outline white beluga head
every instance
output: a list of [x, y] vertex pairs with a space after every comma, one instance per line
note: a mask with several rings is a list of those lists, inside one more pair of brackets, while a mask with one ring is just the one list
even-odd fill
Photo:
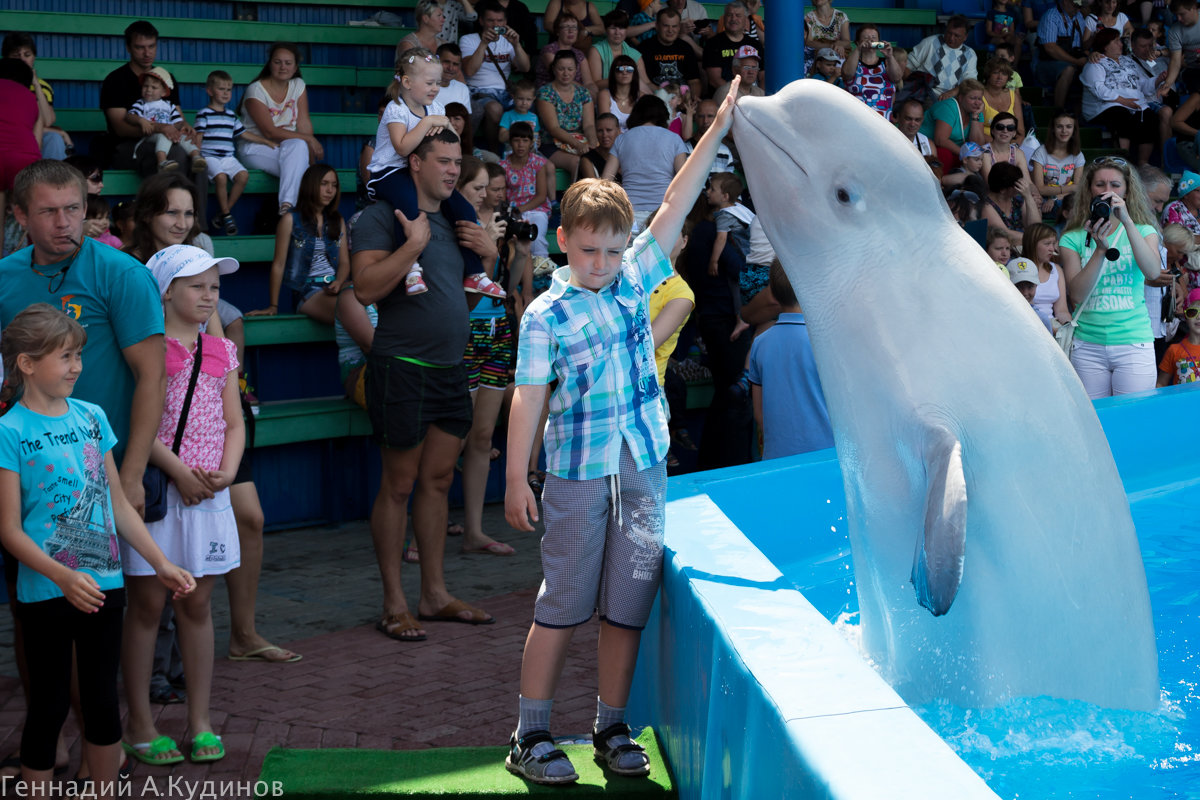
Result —
[[1126, 496], [1098, 420], [1070, 364], [1022, 295], [951, 216], [929, 167], [904, 135], [854, 96], [819, 81], [801, 80], [770, 97], [739, 99], [732, 129], [756, 209], [802, 306], [831, 420], [845, 488], [864, 649], [907, 701], [918, 704], [939, 696], [965, 706], [994, 704], [1012, 696], [1050, 695], [1117, 707], [1150, 709], [1158, 703], [1157, 656], [1144, 571]]
[[872, 247], [916, 246], [928, 232], [928, 221], [938, 215], [950, 216], [936, 179], [910, 142], [890, 122], [845, 91], [815, 79], [792, 82], [773, 97], [744, 97], [738, 101], [733, 131], [758, 211], [786, 210], [786, 214], [763, 213], [764, 226], [784, 265], [801, 261], [801, 269], [820, 267], [802, 263], [845, 247], [855, 251]]

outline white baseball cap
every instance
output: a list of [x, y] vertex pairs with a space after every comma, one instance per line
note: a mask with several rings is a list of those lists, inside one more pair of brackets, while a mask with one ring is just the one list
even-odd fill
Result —
[[158, 284], [161, 298], [165, 294], [173, 280], [202, 273], [216, 265], [221, 276], [235, 272], [239, 267], [239, 262], [232, 258], [215, 258], [199, 247], [188, 245], [172, 245], [157, 252], [147, 261], [146, 266], [150, 269]]
[[1014, 285], [1022, 282], [1031, 282], [1035, 284], [1040, 284], [1040, 277], [1037, 265], [1032, 260], [1022, 257], [1008, 261], [1007, 267], [1011, 280]]

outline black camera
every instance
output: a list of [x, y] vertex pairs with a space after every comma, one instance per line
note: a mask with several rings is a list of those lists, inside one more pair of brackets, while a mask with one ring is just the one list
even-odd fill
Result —
[[532, 223], [523, 220], [518, 205], [514, 203], [509, 205], [505, 211], [501, 213], [500, 221], [507, 224], [505, 239], [512, 238], [521, 241], [534, 241], [537, 237], [537, 227]]
[[1090, 219], [1093, 223], [1106, 222], [1110, 219], [1112, 211], [1111, 204], [1106, 200], [1102, 198], [1094, 198], [1091, 203], [1089, 213]]

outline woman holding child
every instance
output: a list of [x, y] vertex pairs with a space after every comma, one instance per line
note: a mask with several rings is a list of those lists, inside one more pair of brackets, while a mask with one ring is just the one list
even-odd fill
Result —
[[324, 158], [324, 150], [314, 134], [308, 108], [308, 99], [300, 71], [298, 46], [287, 43], [275, 43], [271, 48], [268, 59], [256, 80], [248, 86], [242, 103], [243, 125], [247, 132], [266, 138], [271, 144], [260, 144], [239, 139], [238, 148], [239, 159], [249, 168], [262, 170], [279, 178], [278, 203], [281, 216], [296, 205], [302, 175], [311, 164]]
[[[1077, 190], [1076, 201], [1059, 244], [1059, 254], [1070, 300], [1075, 304], [1084, 303], [1069, 356], [1090, 398], [1096, 398], [1154, 389], [1157, 374], [1154, 358], [1153, 336], [1145, 303], [1145, 280], [1160, 277], [1159, 237], [1142, 182], [1125, 158], [1103, 157], [1085, 167]], [[1104, 220], [1092, 221], [1091, 204], [1101, 198], [1111, 207], [1111, 215]], [[1110, 29], [1096, 34], [1099, 39]]]

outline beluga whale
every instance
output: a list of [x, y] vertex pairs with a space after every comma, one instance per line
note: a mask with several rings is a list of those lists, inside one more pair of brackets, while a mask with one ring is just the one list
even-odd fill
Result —
[[803, 308], [831, 420], [845, 490], [863, 650], [907, 702], [919, 705], [941, 697], [963, 707], [987, 707], [1011, 698], [1047, 695], [1115, 708], [1155, 710], [1159, 703], [1157, 654], [1145, 573], [1128, 502], [1098, 417], [1067, 359], [1036, 315], [993, 261], [953, 220], [932, 171], [903, 134], [852, 95], [819, 81], [800, 80], [771, 96], [739, 98], [732, 130], [762, 223]]

